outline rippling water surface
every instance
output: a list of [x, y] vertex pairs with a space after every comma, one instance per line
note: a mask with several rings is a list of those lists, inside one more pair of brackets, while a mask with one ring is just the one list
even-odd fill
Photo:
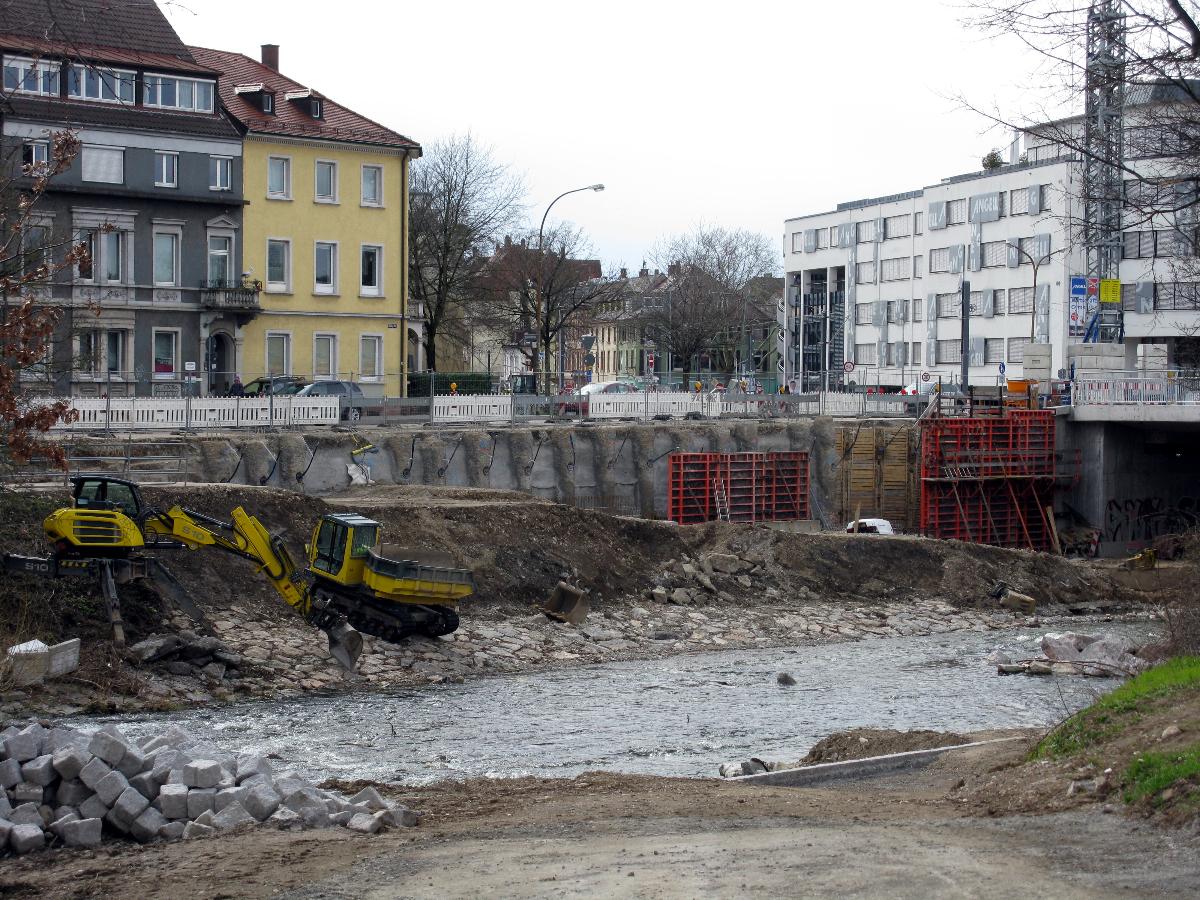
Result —
[[[125, 732], [141, 738], [174, 722], [231, 750], [273, 751], [308, 777], [346, 776], [417, 783], [454, 777], [522, 775], [571, 776], [590, 769], [666, 775], [714, 775], [719, 762], [751, 756], [797, 760], [816, 741], [833, 731], [855, 727], [920, 728], [961, 731], [1050, 724], [1116, 684], [1109, 679], [1002, 677], [985, 660], [996, 649], [1018, 656], [1035, 656], [1041, 630], [943, 634], [920, 638], [889, 638], [803, 648], [710, 653], [477, 680], [380, 694], [325, 697], [89, 721], [118, 721]], [[1142, 638], [1153, 632], [1148, 626], [1105, 626], [1090, 630]], [[796, 686], [779, 687], [774, 678], [782, 670], [794, 675]]]

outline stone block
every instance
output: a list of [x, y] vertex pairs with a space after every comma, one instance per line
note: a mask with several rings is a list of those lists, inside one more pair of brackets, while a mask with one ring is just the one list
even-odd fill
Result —
[[220, 763], [214, 760], [201, 759], [187, 763], [183, 769], [184, 783], [190, 788], [212, 788], [217, 786], [221, 781], [224, 775]]
[[143, 752], [150, 753], [157, 749], [164, 747], [179, 750], [193, 742], [193, 738], [187, 731], [176, 725], [172, 725], [164, 733], [148, 739], [140, 746]]
[[32, 725], [7, 738], [4, 743], [4, 754], [6, 758], [21, 763], [34, 759], [41, 754], [44, 729], [38, 725]]
[[257, 820], [261, 822], [267, 819], [279, 808], [280, 798], [273, 788], [264, 784], [258, 784], [247, 790], [242, 802], [243, 807]]
[[94, 789], [102, 801], [111, 808], [119, 796], [130, 787], [125, 776], [116, 771], [112, 771], [97, 782]]
[[127, 651], [129, 656], [141, 663], [152, 663], [164, 658], [180, 650], [184, 643], [177, 635], [153, 635], [129, 647]]
[[367, 834], [375, 834], [381, 827], [381, 822], [377, 820], [374, 816], [367, 813], [359, 813], [354, 815], [346, 825], [347, 829], [357, 832]]
[[0, 790], [0, 819], [7, 820], [8, 816], [11, 812], [13, 807], [10, 802], [6, 791]]
[[69, 805], [59, 804], [53, 811], [53, 815], [50, 817], [52, 822], [62, 818], [62, 817], [74, 814], [77, 816], [78, 812], [75, 807]]
[[133, 821], [116, 810], [112, 809], [105, 815], [104, 820], [110, 827], [124, 834], [128, 834]]
[[246, 825], [256, 824], [257, 820], [247, 812], [240, 802], [234, 801], [214, 816], [213, 824], [220, 831], [228, 831]]
[[40, 812], [38, 804], [27, 802], [14, 807], [7, 817], [8, 821], [14, 825], [34, 825], [40, 828], [44, 828], [45, 822]]
[[49, 647], [39, 640], [34, 640], [9, 647], [7, 653], [10, 669], [10, 677], [14, 685], [18, 687], [40, 684], [44, 681], [49, 665]]
[[50, 824], [49, 828], [56, 836], [62, 837], [62, 830], [65, 825], [80, 820], [79, 815], [73, 811], [62, 816], [58, 817]]
[[196, 822], [188, 822], [185, 826], [183, 833], [183, 839], [188, 840], [212, 836], [215, 832], [215, 828]]
[[77, 779], [84, 766], [94, 757], [85, 749], [73, 745], [62, 748], [54, 752], [51, 758], [53, 766], [60, 777], [67, 780]]
[[396, 806], [374, 813], [381, 823], [390, 827], [416, 827], [420, 821], [420, 814], [403, 806]]
[[94, 791], [98, 783], [112, 772], [112, 769], [100, 759], [93, 757], [81, 770], [79, 776], [80, 781], [89, 788]]
[[195, 819], [205, 812], [214, 811], [216, 790], [212, 788], [194, 788], [189, 790], [187, 797], [187, 818]]
[[80, 644], [80, 638], [76, 638], [48, 647], [48, 664], [46, 678], [55, 678], [74, 671], [79, 667]]
[[79, 810], [81, 817], [85, 819], [92, 818], [102, 819], [109, 813], [109, 807], [97, 796], [93, 794], [79, 805]]
[[140, 774], [136, 775], [129, 779], [130, 785], [135, 788], [144, 796], [149, 800], [155, 799], [159, 795], [160, 787], [150, 772], [143, 772]]
[[307, 808], [319, 809], [328, 813], [327, 798], [322, 792], [310, 786], [305, 786], [283, 796], [283, 804], [298, 813]]
[[280, 829], [288, 829], [299, 828], [303, 826], [303, 819], [299, 814], [287, 807], [280, 806], [267, 820], [265, 824]]
[[53, 783], [58, 777], [50, 755], [42, 755], [23, 764], [21, 768], [23, 781], [45, 787]]
[[43, 849], [45, 845], [45, 836], [42, 828], [34, 825], [14, 825], [9, 834], [9, 846], [15, 854], [21, 855]]
[[349, 822], [356, 814], [355, 812], [347, 810], [333, 814], [330, 817], [331, 824], [335, 826], [346, 826]]
[[212, 810], [207, 810], [195, 818], [195, 822], [210, 827], [212, 827], [215, 814]]
[[95, 793], [78, 780], [74, 779], [60, 782], [55, 792], [56, 802], [62, 805], [68, 805], [76, 808]]
[[188, 799], [189, 789], [184, 785], [165, 785], [160, 790], [155, 803], [166, 818], [178, 820], [188, 818]]
[[22, 780], [21, 769], [21, 764], [14, 758], [9, 758], [0, 763], [0, 788], [12, 788]]
[[270, 763], [264, 756], [256, 754], [244, 754], [237, 757], [235, 773], [236, 780], [239, 785], [249, 778], [258, 775], [270, 776], [273, 772]]
[[140, 843], [148, 843], [158, 839], [160, 830], [167, 824], [167, 820], [163, 817], [161, 813], [151, 807], [146, 807], [134, 821], [130, 829], [130, 835]]
[[62, 727], [57, 727], [49, 730], [43, 742], [43, 751], [52, 755], [63, 749], [70, 747], [77, 747], [85, 750], [89, 741], [82, 733], [70, 728]]
[[248, 793], [248, 789], [237, 787], [229, 787], [217, 791], [214, 803], [214, 810], [219, 813], [232, 803], [236, 802], [241, 803], [244, 807], [244, 797]]
[[64, 826], [60, 836], [67, 847], [95, 847], [100, 845], [102, 838], [102, 830], [103, 824], [101, 818], [86, 818], [71, 822]]
[[145, 770], [147, 761], [146, 755], [139, 749], [135, 747], [128, 747], [120, 761], [115, 768], [129, 779]]
[[32, 803], [40, 805], [44, 798], [44, 788], [40, 785], [33, 784], [28, 782], [19, 782], [10, 792], [13, 801], [18, 804], [25, 803]]
[[168, 822], [159, 829], [159, 838], [166, 841], [175, 841], [183, 838], [188, 823], [181, 821]]
[[111, 767], [116, 768], [128, 749], [126, 743], [113, 734], [101, 730], [96, 732], [89, 743], [88, 750], [95, 756]]
[[[133, 787], [129, 785], [114, 802], [111, 810], [132, 823], [149, 807], [150, 801]], [[158, 828], [154, 828], [155, 834]]]
[[320, 809], [313, 807], [304, 807], [299, 813], [306, 827], [313, 828], [329, 828], [331, 824], [329, 812], [325, 809]]
[[367, 787], [362, 790], [349, 799], [351, 804], [362, 804], [372, 811], [376, 811], [388, 808], [389, 805], [378, 792], [374, 787]]

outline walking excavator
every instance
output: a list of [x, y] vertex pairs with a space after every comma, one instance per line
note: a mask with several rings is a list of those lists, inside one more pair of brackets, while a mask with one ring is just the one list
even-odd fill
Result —
[[380, 543], [380, 524], [354, 513], [326, 514], [317, 524], [306, 548], [308, 568], [298, 568], [281, 537], [271, 534], [259, 519], [237, 506], [228, 523], [177, 505], [164, 512], [144, 503], [137, 483], [105, 475], [72, 476], [73, 504], [49, 514], [42, 527], [54, 550], [48, 558], [4, 554], [4, 570], [50, 578], [81, 576], [98, 578], [113, 628], [115, 644], [125, 644], [116, 585], [144, 579], [165, 587], [155, 576], [163, 576], [170, 594], [184, 589], [154, 553], [160, 550], [215, 548], [252, 561], [289, 606], [328, 637], [330, 654], [347, 669], [354, 672], [362, 647], [362, 632], [395, 643], [412, 634], [436, 636], [452, 633], [459, 626], [457, 603], [475, 591], [471, 570], [430, 563], [427, 556]]

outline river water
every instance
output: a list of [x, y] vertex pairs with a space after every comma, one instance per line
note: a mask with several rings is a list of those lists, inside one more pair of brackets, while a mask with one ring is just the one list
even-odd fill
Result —
[[[855, 727], [965, 731], [1051, 724], [1117, 684], [1109, 678], [999, 676], [986, 658], [997, 649], [1018, 658], [1036, 656], [1042, 629], [989, 632], [956, 632], [917, 638], [887, 638], [786, 649], [726, 651], [475, 680], [392, 692], [252, 703], [163, 714], [92, 719], [76, 723], [84, 727], [114, 720], [126, 734], [141, 738], [174, 723], [231, 751], [277, 752], [285, 765], [314, 780], [334, 776], [415, 783], [462, 777], [532, 775], [564, 777], [595, 769], [659, 775], [713, 776], [721, 762], [754, 756], [795, 761], [828, 733]], [[1150, 625], [1106, 625], [1091, 630], [1143, 639], [1155, 633]], [[793, 687], [778, 686], [775, 675], [786, 670], [797, 680]]]

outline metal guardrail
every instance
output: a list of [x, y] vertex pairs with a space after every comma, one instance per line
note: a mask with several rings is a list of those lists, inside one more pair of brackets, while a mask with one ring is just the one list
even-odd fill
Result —
[[1092, 372], [1078, 373], [1072, 384], [1071, 398], [1073, 406], [1100, 405], [1200, 405], [1200, 372], [1168, 370], [1159, 372]]
[[284, 396], [265, 396], [248, 398], [193, 398], [165, 399], [161, 398], [93, 399], [74, 398], [69, 401], [79, 418], [74, 422], [57, 424], [54, 429], [60, 431], [202, 429], [228, 429], [338, 424], [340, 417], [340, 406], [338, 397], [303, 398]]

